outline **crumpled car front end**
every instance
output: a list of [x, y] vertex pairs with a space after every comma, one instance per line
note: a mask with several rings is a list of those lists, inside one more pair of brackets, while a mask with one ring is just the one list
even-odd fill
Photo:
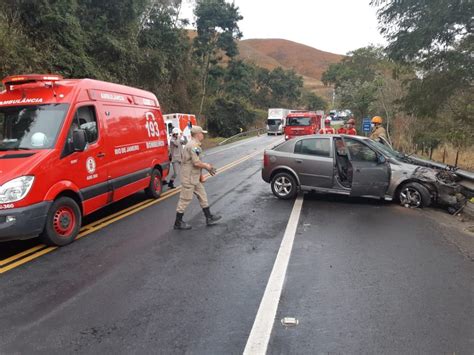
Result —
[[412, 181], [420, 183], [429, 191], [433, 203], [439, 206], [446, 207], [450, 213], [454, 213], [462, 208], [468, 199], [474, 196], [474, 179], [470, 180], [470, 172], [462, 171], [458, 175], [456, 170], [446, 166], [430, 165], [428, 160], [422, 163], [418, 163], [415, 159], [410, 159], [410, 162], [400, 161], [391, 164], [392, 171], [390, 187], [388, 193], [395, 198], [398, 198], [397, 192], [401, 186]]
[[467, 199], [464, 195], [462, 187], [459, 183], [460, 179], [454, 172], [446, 170], [439, 170], [427, 167], [419, 166], [412, 172], [412, 178], [422, 182], [430, 191], [433, 197], [433, 201], [439, 205], [457, 210], [461, 208], [465, 203]]

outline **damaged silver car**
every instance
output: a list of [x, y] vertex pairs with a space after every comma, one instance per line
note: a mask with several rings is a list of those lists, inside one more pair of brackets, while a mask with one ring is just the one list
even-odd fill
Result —
[[434, 203], [455, 209], [462, 206], [468, 197], [472, 197], [473, 191], [474, 174], [437, 163], [405, 155], [394, 150], [390, 147], [365, 137], [340, 135], [310, 135], [290, 140], [264, 152], [263, 180], [271, 184], [272, 194], [281, 199], [293, 199], [299, 190], [390, 200], [395, 200], [407, 207], [426, 207]]

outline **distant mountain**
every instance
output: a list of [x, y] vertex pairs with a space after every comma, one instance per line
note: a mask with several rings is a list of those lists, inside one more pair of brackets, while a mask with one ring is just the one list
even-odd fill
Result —
[[240, 58], [247, 62], [269, 69], [273, 69], [277, 67], [282, 67], [286, 69], [293, 69], [299, 74], [303, 76], [305, 81], [305, 87], [318, 94], [323, 96], [327, 99], [331, 98], [332, 89], [326, 87], [322, 84], [321, 79], [322, 74], [331, 64], [339, 62], [344, 56], [319, 50], [302, 44], [282, 39], [248, 39], [239, 42]]
[[[321, 76], [331, 64], [340, 62], [345, 56], [319, 50], [312, 47], [291, 41], [282, 39], [247, 39], [238, 42], [239, 52], [239, 57], [246, 62], [271, 70], [280, 67], [287, 69], [293, 69], [304, 78], [304, 84], [305, 88], [310, 90], [330, 101], [332, 97], [332, 88], [324, 86], [321, 81]], [[193, 39], [198, 34], [193, 30], [188, 30], [189, 39]], [[223, 58], [223, 62], [227, 63], [227, 58]]]

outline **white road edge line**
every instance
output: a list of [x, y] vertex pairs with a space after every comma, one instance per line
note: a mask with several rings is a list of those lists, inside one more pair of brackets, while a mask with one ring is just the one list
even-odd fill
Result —
[[246, 355], [262, 355], [266, 354], [268, 345], [272, 331], [275, 322], [275, 318], [289, 262], [303, 204], [303, 196], [299, 195], [295, 202], [284, 234], [274, 265], [262, 299], [251, 331], [243, 354]]

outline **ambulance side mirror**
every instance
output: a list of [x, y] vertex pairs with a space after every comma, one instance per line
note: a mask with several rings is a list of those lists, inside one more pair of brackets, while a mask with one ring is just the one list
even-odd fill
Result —
[[79, 152], [80, 152], [84, 151], [87, 145], [86, 134], [85, 130], [79, 129], [80, 130], [75, 130], [73, 133], [73, 145], [74, 151]]
[[387, 160], [386, 160], [385, 156], [381, 155], [378, 155], [377, 158], [377, 163], [380, 165], [385, 164]]

